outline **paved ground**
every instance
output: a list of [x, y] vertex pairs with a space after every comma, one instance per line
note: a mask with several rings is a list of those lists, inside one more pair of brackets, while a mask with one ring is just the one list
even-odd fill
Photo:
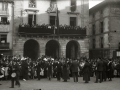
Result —
[[10, 81], [0, 81], [0, 83], [3, 85], [0, 85], [0, 90], [33, 90], [37, 89], [46, 90], [120, 90], [120, 78], [113, 78], [113, 81], [108, 81], [100, 83], [94, 83], [95, 79], [95, 77], [92, 77], [90, 82], [86, 84], [82, 79], [82, 76], [81, 78], [80, 76], [79, 81], [78, 83], [74, 83], [73, 80], [73, 78], [72, 78], [67, 82], [57, 81], [56, 78], [55, 78], [50, 81], [47, 80], [49, 79], [42, 79], [39, 81], [35, 79], [35, 80], [22, 81], [21, 79], [20, 84], [21, 82], [21, 87], [15, 86], [15, 88], [9, 88], [10, 86]]

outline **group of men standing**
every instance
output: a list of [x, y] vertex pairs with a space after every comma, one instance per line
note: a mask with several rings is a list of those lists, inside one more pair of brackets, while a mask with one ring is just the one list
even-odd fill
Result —
[[100, 79], [99, 83], [100, 81], [100, 83], [104, 80], [105, 82], [108, 77], [109, 81], [112, 81], [113, 73], [114, 67], [111, 59], [108, 60], [110, 61], [107, 61], [102, 59], [98, 59], [96, 66], [96, 82], [94, 83], [98, 83], [98, 79]]
[[[79, 61], [76, 59], [75, 59], [71, 61], [73, 62], [67, 61], [67, 59], [62, 62], [58, 60], [54, 62], [50, 59], [46, 60], [48, 61], [41, 60], [35, 61], [37, 62], [34, 66], [33, 62], [27, 63], [30, 61], [27, 59], [20, 61], [22, 62], [20, 66], [19, 63], [19, 62], [15, 60], [11, 60], [13, 61], [9, 64], [11, 79], [11, 88], [14, 88], [14, 83], [20, 87], [19, 76], [20, 78], [20, 73], [22, 73], [22, 77], [25, 82], [28, 78], [29, 69], [29, 65], [31, 68], [35, 68], [37, 75], [38, 80], [42, 79], [41, 78], [41, 72], [42, 74], [44, 70], [44, 73], [46, 73], [48, 79], [51, 80], [52, 77], [56, 76], [58, 81], [62, 80], [60, 79], [62, 78], [64, 82], [67, 82], [68, 79], [70, 79], [70, 74], [72, 74], [74, 82], [78, 82], [78, 75], [81, 70], [82, 77], [83, 75], [83, 81], [84, 79], [85, 83], [89, 83], [91, 75], [92, 70], [92, 66], [91, 62], [87, 59], [84, 60], [85, 62], [83, 66], [84, 67], [81, 67]], [[98, 80], [101, 84], [102, 81], [106, 81], [108, 77], [109, 81], [112, 81], [113, 72], [114, 66], [113, 68], [113, 63], [111, 59], [109, 59], [109, 61], [106, 59], [97, 59], [96, 65], [95, 68], [96, 79], [95, 83], [98, 83]], [[20, 67], [21, 65], [21, 69]], [[33, 74], [32, 76], [34, 76]]]

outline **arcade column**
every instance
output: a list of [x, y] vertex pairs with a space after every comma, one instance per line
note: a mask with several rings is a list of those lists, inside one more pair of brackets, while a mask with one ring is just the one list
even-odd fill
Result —
[[[61, 53], [60, 57], [62, 58], [63, 56], [65, 59], [66, 55], [66, 47], [67, 46], [63, 45], [61, 47]], [[60, 51], [59, 50], [59, 52], [60, 52]]]

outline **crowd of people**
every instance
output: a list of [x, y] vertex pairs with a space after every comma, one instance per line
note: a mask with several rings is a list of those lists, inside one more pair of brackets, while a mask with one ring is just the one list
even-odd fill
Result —
[[[23, 23], [19, 25], [19, 27], [23, 27], [36, 28], [41, 28], [52, 29], [57, 28], [55, 25], [45, 24], [38, 25], [40, 24], [34, 24], [30, 25], [25, 23], [26, 24]], [[69, 30], [73, 29], [74, 30], [86, 30], [86, 27], [83, 28], [79, 26], [72, 26], [68, 25], [64, 24], [66, 25], [59, 25], [59, 29]]]
[[11, 80], [11, 88], [14, 88], [14, 82], [15, 80], [15, 84], [19, 86], [20, 88], [20, 84], [19, 79], [21, 79], [25, 81], [31, 79], [36, 79], [40, 80], [42, 78], [48, 78], [48, 80], [51, 80], [53, 78], [57, 78], [58, 81], [62, 80], [65, 82], [66, 82], [71, 78], [69, 77], [73, 77], [74, 82], [78, 82], [78, 77], [83, 77], [83, 81], [84, 79], [85, 83], [89, 83], [91, 77], [95, 76], [96, 78], [95, 84], [96, 83], [98, 83], [98, 81], [101, 83], [107, 80], [112, 81], [112, 78], [115, 77], [119, 77], [120, 75], [120, 60], [118, 59], [109, 59], [105, 58], [91, 59], [84, 58], [76, 59], [60, 58], [56, 59], [46, 56], [43, 56], [33, 61], [31, 58], [18, 56], [12, 56], [6, 57], [8, 56], [2, 56], [2, 57], [0, 60], [0, 78], [3, 80]]

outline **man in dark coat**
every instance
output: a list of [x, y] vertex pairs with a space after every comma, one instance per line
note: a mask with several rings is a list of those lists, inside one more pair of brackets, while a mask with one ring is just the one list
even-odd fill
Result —
[[22, 67], [22, 71], [23, 79], [25, 82], [28, 78], [28, 65], [27, 60], [23, 60], [21, 65]]
[[113, 69], [113, 64], [111, 60], [112, 59], [109, 59], [108, 66], [108, 77], [109, 81], [112, 81]]
[[107, 60], [104, 59], [103, 62], [103, 80], [106, 81], [107, 77], [107, 62], [108, 64]]
[[83, 68], [83, 72], [82, 70], [83, 74], [83, 80], [86, 82], [84, 83], [88, 83], [90, 80], [90, 73], [91, 67], [88, 61], [86, 60], [85, 64]]
[[39, 62], [37, 62], [37, 67], [36, 65], [37, 71], [37, 76], [38, 80], [40, 80], [40, 76], [41, 68], [41, 63]]
[[19, 77], [19, 73], [20, 69], [19, 71], [19, 65], [15, 62], [17, 61], [13, 61], [11, 69], [12, 69], [11, 72], [12, 70], [11, 79], [11, 87], [9, 88], [14, 88], [14, 82], [16, 79], [16, 84], [20, 87]]
[[64, 60], [63, 65], [63, 70], [62, 68], [63, 74], [62, 73], [63, 77], [64, 82], [67, 82], [67, 79], [69, 79], [69, 66], [66, 60], [65, 62]]
[[60, 81], [62, 73], [62, 65], [60, 61], [58, 61], [56, 65], [57, 70], [56, 68], [57, 72], [57, 80]]
[[94, 83], [98, 83], [98, 79], [100, 78], [100, 84], [102, 82], [102, 78], [103, 68], [103, 63], [102, 59], [98, 59], [96, 66], [96, 82]]
[[74, 82], [78, 82], [78, 72], [79, 64], [76, 58], [72, 63], [71, 66], [73, 76]]
[[16, 86], [17, 84], [20, 88], [19, 76], [20, 78], [20, 67], [18, 63], [16, 62], [15, 66], [16, 78]]
[[53, 63], [53, 77], [56, 77], [57, 73], [56, 70], [57, 72], [56, 64], [57, 66], [57, 62], [55, 60]]
[[50, 81], [52, 77], [52, 65], [51, 60], [48, 60], [47, 67], [47, 76]]

